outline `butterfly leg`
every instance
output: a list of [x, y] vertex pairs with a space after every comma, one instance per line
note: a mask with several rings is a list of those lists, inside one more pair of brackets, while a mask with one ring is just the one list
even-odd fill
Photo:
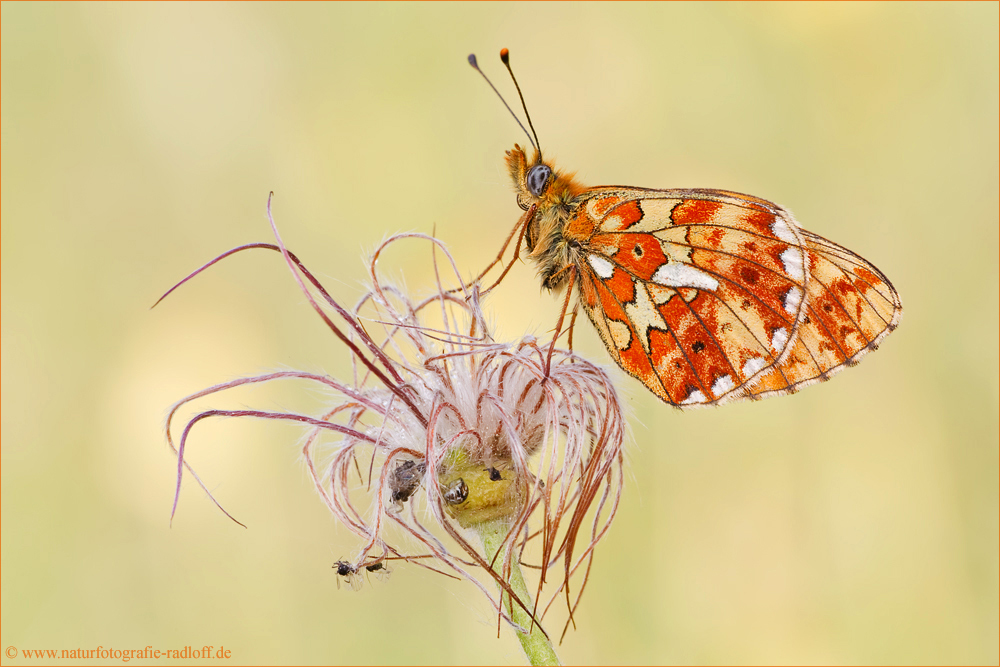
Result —
[[570, 322], [568, 328], [568, 338], [567, 345], [570, 352], [573, 350], [573, 334], [580, 304], [578, 299], [577, 300], [570, 315]]
[[[563, 322], [569, 308], [569, 303], [572, 296], [577, 276], [576, 267], [571, 263], [552, 276], [554, 277], [565, 271], [569, 272], [566, 296], [558, 318], [548, 353], [545, 366], [545, 376], [548, 377], [553, 353], [556, 345], [557, 340], [561, 332]], [[575, 319], [575, 313], [576, 309], [574, 308], [573, 318]]]
[[[530, 209], [520, 218], [508, 236], [496, 258], [476, 277], [468, 285], [475, 284], [482, 280], [491, 269], [502, 262], [502, 258], [514, 236], [518, 235], [513, 257], [500, 276], [489, 288], [480, 292], [482, 296], [497, 286], [513, 266], [518, 257], [527, 227], [537, 211], [537, 206], [532, 205]], [[459, 291], [464, 288], [454, 288], [446, 293], [451, 293]]]
[[537, 209], [537, 205], [532, 205], [521, 218], [508, 238], [503, 247], [500, 254], [491, 266], [487, 268], [487, 271], [499, 262], [515, 231], [520, 230], [511, 261], [504, 269], [501, 274], [491, 286], [481, 293], [485, 295], [498, 285], [513, 267], [519, 256], [520, 249], [526, 233], [527, 228], [533, 219]]

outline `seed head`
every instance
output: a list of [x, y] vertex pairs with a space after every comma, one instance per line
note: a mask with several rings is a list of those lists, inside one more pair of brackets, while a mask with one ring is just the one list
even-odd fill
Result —
[[[404, 561], [474, 583], [500, 616], [513, 624], [488, 579], [493, 579], [537, 623], [561, 594], [565, 598], [570, 622], [588, 578], [596, 544], [606, 535], [621, 496], [624, 429], [622, 409], [612, 382], [604, 370], [570, 351], [539, 343], [532, 335], [510, 343], [495, 342], [480, 305], [478, 286], [462, 284], [448, 291], [439, 280], [429, 296], [418, 299], [382, 280], [375, 268], [386, 247], [406, 241], [429, 243], [459, 277], [454, 260], [438, 240], [421, 234], [394, 235], [376, 248], [369, 263], [371, 288], [352, 310], [340, 306], [294, 255], [286, 250], [274, 227], [277, 244], [253, 244], [229, 252], [261, 247], [280, 251], [309, 302], [350, 354], [355, 369], [349, 381], [298, 371], [275, 372], [216, 385], [179, 401], [168, 417], [167, 438], [173, 448], [170, 424], [181, 405], [242, 385], [290, 378], [325, 385], [334, 395], [331, 407], [318, 416], [287, 412], [207, 410], [188, 420], [178, 444], [178, 495], [186, 465], [184, 452], [192, 426], [203, 418], [225, 415], [296, 421], [310, 426], [301, 451], [318, 494], [334, 516], [358, 538], [355, 558], [334, 565], [351, 587], [360, 586], [361, 571], [387, 573], [388, 560]], [[529, 609], [506, 584], [514, 560], [538, 572], [535, 607]], [[504, 545], [491, 563], [471, 536], [482, 526], [500, 527]], [[549, 586], [550, 570], [558, 567], [559, 574]]]

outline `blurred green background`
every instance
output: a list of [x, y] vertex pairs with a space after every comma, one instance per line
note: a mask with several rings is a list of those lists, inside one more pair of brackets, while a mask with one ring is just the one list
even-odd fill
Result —
[[[508, 46], [547, 155], [589, 184], [728, 188], [781, 202], [808, 228], [858, 251], [890, 275], [907, 309], [899, 330], [857, 368], [792, 397], [685, 413], [670, 409], [616, 370], [633, 414], [630, 475], [617, 521], [598, 553], [582, 608], [559, 653], [568, 663], [998, 663], [998, 7], [997, 3], [782, 4], [2, 4], [2, 646], [16, 649], [224, 645], [237, 663], [520, 663], [519, 647], [508, 631], [497, 641], [494, 617], [473, 588], [406, 565], [358, 593], [337, 588], [331, 565], [358, 546], [317, 500], [298, 457], [301, 428], [228, 419], [196, 429], [189, 456], [216, 495], [249, 529], [231, 524], [193, 484], [186, 484], [172, 529], [168, 525], [176, 466], [161, 433], [167, 407], [178, 398], [216, 382], [280, 367], [345, 374], [349, 357], [307, 307], [276, 255], [239, 255], [214, 268], [154, 310], [148, 308], [174, 281], [224, 249], [270, 238], [264, 212], [269, 190], [285, 240], [346, 304], [362, 293], [365, 255], [391, 231], [437, 231], [470, 276], [491, 258], [520, 213], [502, 164], [503, 151], [525, 138], [465, 59], [473, 50], [502, 91], [514, 96], [495, 53]], [[559, 302], [539, 290], [532, 266], [521, 265], [487, 305], [503, 338], [552, 328]], [[318, 410], [327, 397], [302, 387], [274, 386], [202, 406]], [[418, 293], [431, 287], [425, 252], [388, 259]], [[578, 348], [594, 359], [607, 359], [591, 326], [578, 328]]]

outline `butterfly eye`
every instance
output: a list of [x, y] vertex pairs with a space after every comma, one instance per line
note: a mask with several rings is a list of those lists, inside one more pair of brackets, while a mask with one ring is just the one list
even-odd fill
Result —
[[529, 191], [536, 197], [540, 197], [544, 191], [552, 172], [551, 168], [543, 164], [538, 164], [531, 168], [528, 172], [526, 180]]

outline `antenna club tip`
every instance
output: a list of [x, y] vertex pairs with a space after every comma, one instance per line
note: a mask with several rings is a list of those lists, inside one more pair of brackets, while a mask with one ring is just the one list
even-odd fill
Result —
[[509, 50], [506, 48], [502, 48], [500, 52], [500, 57], [502, 61], [505, 65], [509, 63]]
[[469, 54], [468, 59], [469, 64], [473, 67], [477, 69], [478, 69], [478, 65], [477, 60], [475, 54]]

